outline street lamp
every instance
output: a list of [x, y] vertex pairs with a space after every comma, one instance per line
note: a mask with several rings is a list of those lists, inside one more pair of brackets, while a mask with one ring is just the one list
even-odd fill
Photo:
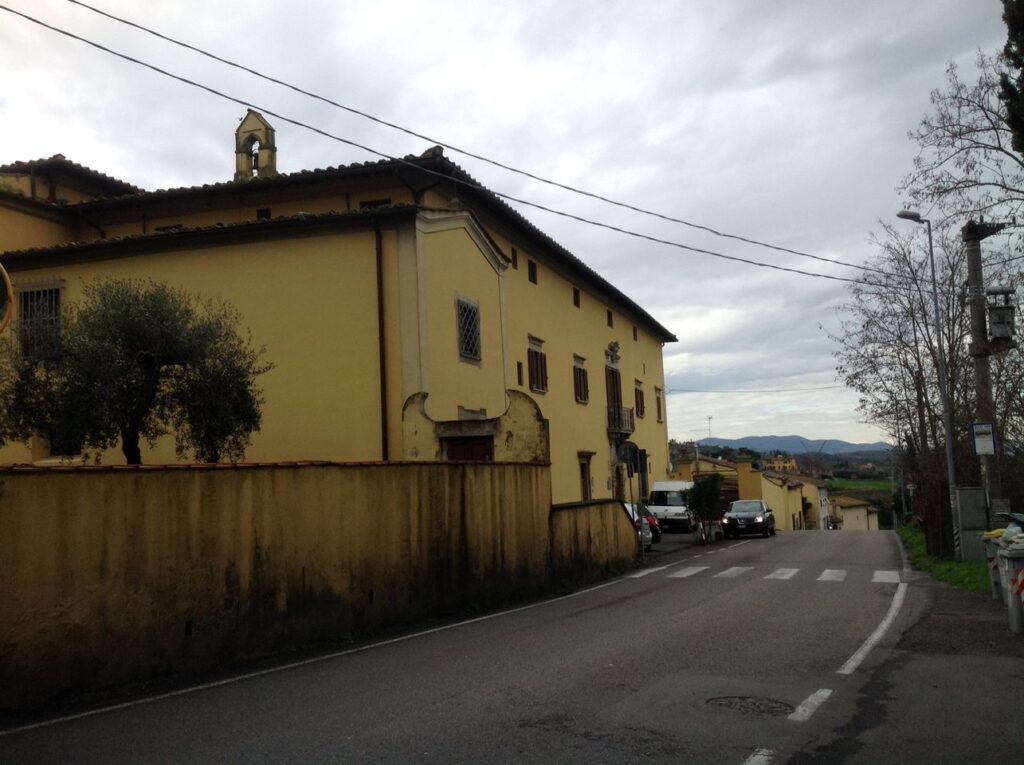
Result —
[[918, 212], [909, 210], [901, 210], [896, 217], [918, 223], [924, 223], [927, 227], [935, 328], [938, 353], [938, 370], [940, 397], [943, 413], [943, 419], [947, 473], [951, 513], [956, 524], [957, 503], [954, 464], [953, 443], [953, 434], [950, 393], [948, 389], [948, 379], [946, 367], [946, 359], [943, 345], [932, 235], [932, 230], [930, 220], [922, 218]]

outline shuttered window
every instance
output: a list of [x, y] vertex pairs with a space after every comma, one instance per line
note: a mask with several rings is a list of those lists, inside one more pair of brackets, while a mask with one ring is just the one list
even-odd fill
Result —
[[574, 387], [574, 394], [576, 402], [581, 403], [588, 403], [589, 399], [589, 389], [588, 372], [584, 365], [585, 360], [580, 357], [574, 357], [573, 377]]
[[538, 392], [546, 392], [548, 388], [548, 381], [546, 361], [546, 355], [542, 349], [543, 342], [531, 337], [530, 340], [530, 347], [528, 351], [528, 364], [529, 386], [531, 390]]

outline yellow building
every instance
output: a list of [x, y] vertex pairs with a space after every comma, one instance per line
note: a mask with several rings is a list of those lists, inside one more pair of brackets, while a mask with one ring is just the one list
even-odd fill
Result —
[[741, 457], [736, 464], [739, 499], [763, 499], [774, 512], [777, 529], [785, 530], [822, 529], [822, 519], [829, 516], [830, 501], [825, 482], [803, 476], [789, 475], [753, 469], [751, 459]]
[[837, 519], [841, 530], [876, 530], [880, 528], [878, 520], [879, 508], [866, 500], [845, 495], [837, 495], [832, 498], [833, 514]]
[[[473, 179], [435, 147], [419, 156], [287, 174], [277, 173], [275, 131], [251, 110], [236, 129], [235, 180], [198, 187], [145, 191], [60, 157], [0, 166], [0, 259], [13, 277], [18, 312], [59, 319], [62, 308], [80, 297], [83, 285], [99, 277], [163, 280], [200, 295], [225, 297], [242, 313], [244, 326], [275, 368], [260, 379], [265, 396], [262, 428], [245, 455], [249, 461], [551, 460], [554, 502], [622, 495], [626, 472], [617, 455], [624, 440], [637, 444], [642, 468], [641, 485], [667, 477], [669, 470], [662, 347], [677, 338], [632, 300]], [[52, 458], [41, 438], [30, 444], [0, 448], [0, 463]], [[176, 462], [172, 443], [165, 439], [143, 454], [145, 463]], [[122, 461], [116, 452], [102, 455], [105, 463]]]
[[769, 471], [788, 473], [796, 473], [800, 470], [796, 459], [791, 457], [771, 456], [762, 458], [762, 469]]

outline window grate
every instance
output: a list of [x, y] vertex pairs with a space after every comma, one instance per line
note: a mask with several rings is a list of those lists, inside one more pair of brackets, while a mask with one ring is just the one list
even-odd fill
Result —
[[46, 346], [60, 326], [61, 292], [60, 287], [20, 292], [18, 296], [18, 313], [19, 319], [18, 332], [23, 355], [32, 358], [37, 358], [45, 352]]
[[457, 324], [459, 353], [461, 357], [479, 361], [481, 357], [480, 310], [478, 306], [470, 302], [459, 299], [457, 303]]

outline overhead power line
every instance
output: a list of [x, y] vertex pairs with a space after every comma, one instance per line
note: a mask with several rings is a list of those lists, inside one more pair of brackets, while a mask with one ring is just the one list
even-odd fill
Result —
[[755, 389], [719, 390], [705, 390], [699, 389], [677, 388], [667, 389], [666, 393], [690, 393], [713, 394], [739, 394], [752, 393], [761, 394], [780, 393], [803, 392], [845, 388], [848, 386], [842, 385], [831, 385], [828, 386], [797, 388]]
[[905, 278], [874, 267], [805, 252], [718, 230], [712, 227], [643, 208], [568, 184], [544, 177], [432, 137], [313, 92], [160, 32], [140, 24], [95, 7], [79, 0], [65, 0], [74, 5], [79, 6], [92, 12], [223, 64], [378, 124], [445, 148], [457, 153], [544, 184], [628, 210], [702, 231], [717, 236], [805, 258], [881, 274], [895, 278]]
[[864, 284], [856, 279], [819, 273], [743, 258], [660, 238], [557, 209], [485, 187], [423, 166], [411, 160], [391, 155], [326, 131], [247, 100], [229, 94], [115, 50], [101, 44], [0, 4], [0, 9], [64, 36], [78, 41], [109, 54], [185, 84], [299, 127], [390, 161], [407, 165], [421, 172], [438, 177], [456, 184], [555, 215], [636, 238], [677, 248], [690, 252], [777, 271], [853, 284]]

